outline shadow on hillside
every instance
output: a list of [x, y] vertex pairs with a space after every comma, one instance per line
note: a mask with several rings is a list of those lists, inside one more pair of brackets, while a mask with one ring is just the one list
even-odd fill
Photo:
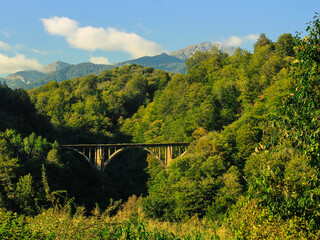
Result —
[[108, 166], [102, 174], [91, 168], [89, 164], [81, 155], [76, 153], [76, 152], [64, 150], [61, 153], [63, 166], [57, 174], [51, 176], [51, 182], [56, 184], [55, 189], [66, 189], [70, 198], [74, 197], [76, 204], [85, 206], [88, 211], [95, 207], [97, 202], [102, 211], [109, 205], [111, 199], [116, 200], [121, 200], [126, 201], [130, 196], [134, 195], [139, 196], [147, 194], [147, 183], [149, 176], [145, 170], [147, 166], [146, 158], [147, 154], [144, 150], [136, 148], [138, 149], [128, 149], [117, 156]]

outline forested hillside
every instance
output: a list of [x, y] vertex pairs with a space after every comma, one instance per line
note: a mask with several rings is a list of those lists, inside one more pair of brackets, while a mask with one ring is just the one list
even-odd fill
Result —
[[[253, 53], [238, 48], [232, 57], [215, 48], [205, 52], [198, 52], [186, 62], [187, 74], [169, 74], [163, 71], [136, 65], [129, 65], [105, 71], [98, 75], [91, 75], [61, 82], [50, 82], [40, 88], [27, 91], [13, 90], [4, 85], [0, 86], [0, 111], [1, 115], [0, 152], [0, 237], [24, 236], [42, 239], [271, 239], [320, 239], [319, 129], [320, 29], [320, 19], [317, 14], [307, 28], [306, 36], [283, 34], [274, 43], [263, 33], [255, 44]], [[135, 149], [128, 151], [115, 160], [103, 176], [94, 172], [78, 155], [58, 150], [58, 143], [106, 143], [127, 141], [144, 143], [191, 142], [187, 154], [174, 160], [165, 170], [153, 157]]]
[[[90, 75], [85, 77], [77, 78], [72, 81], [68, 80], [58, 83], [53, 81], [40, 88], [31, 90], [29, 92], [30, 97], [38, 111], [42, 114], [48, 117], [50, 121], [57, 130], [70, 131], [73, 133], [68, 136], [60, 136], [62, 140], [71, 143], [96, 143], [100, 141], [105, 143], [117, 141], [126, 141], [128, 138], [113, 140], [111, 139], [116, 137], [119, 129], [125, 119], [130, 117], [137, 111], [140, 106], [145, 106], [152, 101], [156, 92], [163, 89], [166, 85], [170, 78], [168, 73], [150, 68], [146, 68], [136, 65], [130, 65], [103, 72], [99, 75]], [[93, 136], [92, 140], [88, 136]]]

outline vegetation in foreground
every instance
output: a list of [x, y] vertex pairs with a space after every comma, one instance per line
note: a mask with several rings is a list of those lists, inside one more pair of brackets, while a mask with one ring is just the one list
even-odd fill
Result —
[[[170, 75], [159, 70], [133, 65], [106, 71], [97, 76], [92, 75], [71, 81], [67, 80], [60, 83], [51, 82], [40, 88], [29, 91], [13, 90], [1, 85], [0, 118], [0, 236], [4, 239], [218, 239], [320, 239], [319, 135], [320, 19], [317, 14], [308, 26], [306, 38], [283, 33], [275, 44], [262, 34], [255, 45], [253, 54], [240, 49], [231, 57], [215, 49], [209, 52], [197, 53], [187, 61], [187, 74]], [[87, 142], [110, 142], [129, 139], [135, 142], [191, 141], [188, 155], [177, 159], [165, 170], [149, 155], [145, 161], [146, 175], [140, 174], [132, 166], [136, 161], [134, 155], [142, 159], [143, 155], [131, 153], [114, 162], [113, 172], [117, 173], [121, 167], [132, 170], [125, 183], [97, 176], [89, 167], [69, 153], [60, 152], [56, 141]], [[147, 175], [147, 189], [138, 189], [146, 180]], [[101, 186], [101, 181], [109, 183], [104, 191]], [[37, 126], [27, 119], [39, 119]], [[143, 197], [129, 196], [134, 193]]]

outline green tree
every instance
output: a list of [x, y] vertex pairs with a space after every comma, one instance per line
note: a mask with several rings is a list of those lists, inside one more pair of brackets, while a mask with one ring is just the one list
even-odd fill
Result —
[[32, 177], [30, 173], [28, 175], [22, 176], [19, 179], [19, 180], [16, 185], [15, 196], [15, 200], [19, 205], [19, 207], [25, 211], [27, 211], [26, 213], [31, 214], [30, 209], [32, 212], [32, 208], [34, 205], [35, 190], [34, 190]]
[[293, 77], [295, 81], [290, 94], [279, 106], [279, 112], [280, 116], [284, 115], [279, 126], [283, 129], [283, 133], [290, 136], [294, 143], [302, 152], [310, 157], [310, 165], [319, 169], [320, 163], [320, 147], [319, 143], [320, 139], [320, 94], [319, 89], [320, 71], [320, 22], [319, 15], [316, 14], [313, 21], [309, 23], [307, 29], [308, 35], [302, 39], [298, 36], [296, 37], [297, 47], [297, 58], [293, 72]]
[[189, 82], [200, 82], [205, 83], [212, 79], [211, 78], [211, 74], [219, 70], [223, 67], [224, 60], [227, 56], [227, 55], [223, 53], [216, 47], [215, 47], [209, 51], [205, 52], [199, 52], [201, 51], [196, 52], [193, 56], [186, 61], [186, 69], [188, 73], [188, 78]]
[[0, 186], [1, 184], [0, 192], [2, 196], [9, 199], [13, 199], [14, 188], [14, 184], [16, 180], [17, 176], [17, 170], [20, 166], [18, 158], [14, 157], [13, 153], [10, 151], [10, 147], [8, 147], [8, 144], [6, 140], [2, 139], [0, 139]]
[[275, 47], [276, 53], [283, 57], [290, 56], [290, 57], [294, 57], [295, 53], [294, 49], [295, 45], [294, 37], [289, 33], [285, 33], [280, 36], [275, 44]]
[[272, 43], [272, 41], [268, 38], [266, 37], [265, 33], [261, 33], [258, 39], [257, 38], [257, 42], [254, 45], [254, 49], [255, 51], [262, 47], [267, 45], [271, 45]]

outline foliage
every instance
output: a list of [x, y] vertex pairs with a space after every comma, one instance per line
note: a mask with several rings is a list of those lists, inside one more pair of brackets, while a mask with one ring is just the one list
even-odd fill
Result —
[[20, 134], [13, 130], [7, 130], [4, 132], [0, 133], [0, 199], [1, 206], [10, 210], [26, 214], [35, 214], [40, 206], [46, 206], [46, 200], [44, 197], [48, 183], [42, 185], [41, 172], [41, 165], [45, 164], [49, 164], [46, 159], [48, 153], [57, 147], [56, 143], [52, 144], [42, 137], [38, 137], [33, 133], [29, 136], [23, 139]]
[[[55, 136], [69, 142], [96, 141], [100, 138], [104, 141], [111, 141], [110, 139], [115, 136], [118, 126], [122, 124], [123, 120], [129, 117], [136, 112], [139, 107], [145, 105], [151, 101], [157, 91], [163, 89], [169, 80], [169, 75], [164, 72], [150, 68], [145, 68], [135, 65], [130, 65], [103, 72], [99, 76], [91, 75], [81, 78], [77, 78], [72, 81], [66, 80], [60, 83], [51, 82], [38, 89], [29, 91], [31, 98], [39, 112], [46, 115], [59, 132]], [[60, 138], [60, 131], [68, 131], [72, 133], [73, 138], [65, 139], [65, 134]], [[94, 140], [90, 139], [91, 135]]]
[[302, 150], [302, 152], [310, 157], [310, 164], [318, 169], [319, 165], [320, 150], [319, 145], [319, 113], [320, 109], [319, 100], [319, 79], [320, 59], [319, 55], [320, 47], [320, 19], [318, 14], [317, 14], [307, 28], [308, 35], [302, 39], [298, 36], [296, 37], [297, 47], [297, 59], [292, 73], [295, 80], [291, 93], [279, 106], [279, 115], [283, 116], [280, 122], [280, 126], [283, 130], [285, 134], [289, 136], [297, 147]]
[[271, 116], [272, 124], [266, 132], [264, 142], [260, 144], [262, 148], [268, 148], [268, 151], [262, 150], [250, 156], [247, 162], [244, 170], [249, 184], [249, 193], [253, 199], [257, 199], [258, 204], [268, 209], [270, 215], [276, 216], [283, 220], [290, 221], [296, 217], [303, 221], [307, 224], [309, 229], [319, 229], [320, 206], [318, 204], [320, 196], [319, 188], [320, 184], [319, 177], [319, 153], [318, 144], [319, 136], [318, 131], [319, 127], [318, 114], [319, 110], [318, 99], [319, 60], [318, 56], [320, 20], [318, 14], [306, 29], [309, 35], [302, 39], [298, 36], [295, 39], [297, 46], [297, 60], [295, 60], [291, 70], [287, 88], [284, 95], [275, 104], [275, 110]]
[[[256, 48], [254, 55], [239, 49], [235, 55], [229, 57], [220, 53], [215, 49], [207, 53], [199, 53], [186, 62], [189, 68], [187, 76], [179, 75], [174, 76], [162, 93], [155, 98], [153, 102], [145, 108], [141, 108], [132, 118], [125, 121], [122, 129], [133, 136], [133, 141], [183, 141], [196, 139], [187, 156], [176, 160], [170, 165], [167, 172], [156, 170], [155, 166], [149, 164], [149, 171], [151, 179], [148, 185], [149, 195], [142, 200], [142, 205], [148, 216], [171, 221], [184, 220], [196, 215], [201, 217], [205, 216], [213, 220], [221, 219], [232, 205], [236, 203], [238, 198], [244, 194], [247, 188], [243, 171], [247, 161], [260, 145], [263, 134], [269, 123], [268, 115], [273, 114], [277, 110], [273, 106], [286, 91], [284, 83], [288, 76], [286, 69], [292, 60], [284, 61], [285, 55], [281, 56], [276, 52], [272, 42], [264, 40], [264, 44]], [[203, 113], [205, 103], [207, 105]]]
[[48, 239], [42, 234], [29, 228], [29, 226], [23, 217], [18, 215], [18, 214], [10, 212], [6, 212], [1, 209], [0, 210], [0, 238], [3, 239]]
[[50, 209], [37, 216], [28, 219], [28, 226], [32, 231], [40, 233], [50, 239], [168, 239], [172, 240], [179, 239], [217, 239], [214, 234], [204, 232], [202, 233], [197, 229], [194, 226], [191, 231], [181, 232], [172, 231], [167, 227], [162, 228], [160, 224], [154, 225], [158, 223], [145, 219], [141, 219], [140, 216], [134, 217], [124, 220], [117, 217], [105, 217], [104, 213], [94, 216], [86, 217], [83, 212], [83, 210], [80, 206], [73, 215], [70, 215], [67, 208], [56, 209]]
[[263, 152], [252, 155], [246, 164], [245, 171], [249, 185], [249, 193], [254, 198], [258, 199], [259, 204], [268, 208], [271, 213], [283, 219], [291, 219], [294, 217], [302, 217], [308, 221], [310, 227], [317, 227], [320, 217], [318, 202], [320, 197], [318, 188], [319, 182], [316, 169], [308, 165], [307, 157], [301, 155], [294, 149], [289, 146], [280, 146], [271, 153]]
[[294, 216], [285, 220], [273, 215], [267, 208], [259, 206], [256, 200], [249, 200], [246, 198], [240, 198], [238, 202], [233, 206], [230, 212], [230, 216], [226, 219], [221, 227], [217, 231], [220, 235], [222, 239], [318, 239], [320, 232], [315, 230], [307, 223], [303, 217]]
[[34, 105], [31, 103], [30, 98], [27, 93], [23, 90], [14, 90], [10, 89], [7, 85], [0, 83], [0, 131], [4, 131], [7, 129], [15, 129], [25, 136], [30, 134], [35, 131], [37, 134], [41, 134], [47, 137], [50, 137], [51, 127], [45, 117], [37, 113]]

